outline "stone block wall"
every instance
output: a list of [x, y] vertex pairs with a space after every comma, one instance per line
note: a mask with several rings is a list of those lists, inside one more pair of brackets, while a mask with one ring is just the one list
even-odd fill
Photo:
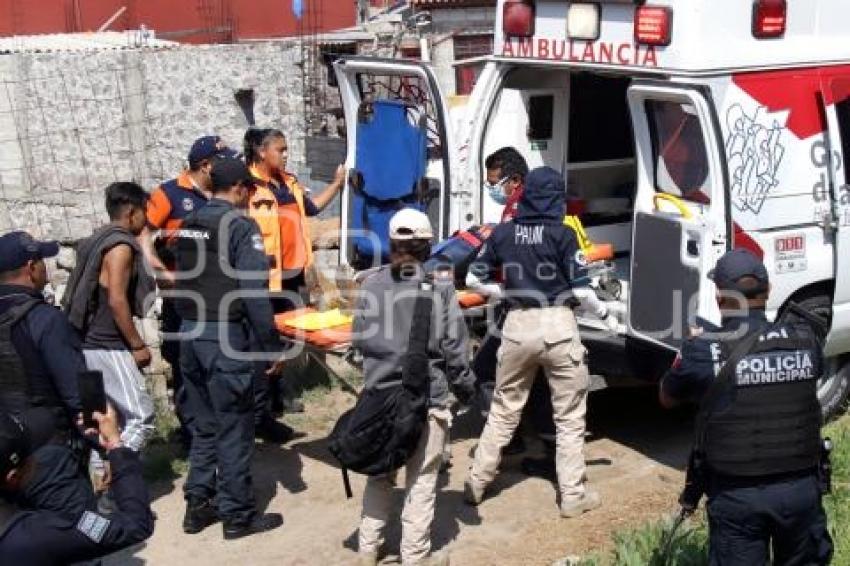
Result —
[[[103, 188], [112, 181], [132, 179], [149, 188], [181, 171], [189, 147], [195, 138], [210, 133], [220, 134], [229, 145], [239, 148], [251, 114], [259, 126], [276, 126], [289, 134], [290, 160], [297, 171], [304, 168], [302, 100], [298, 48], [289, 42], [264, 43], [88, 52], [0, 54], [0, 223], [0, 232], [22, 228], [40, 236], [70, 242], [88, 234], [106, 220], [103, 208]], [[253, 90], [254, 109], [247, 114], [237, 102], [236, 92]]]
[[[307, 186], [324, 186], [312, 180], [305, 162], [304, 129], [300, 51], [295, 42], [281, 42], [177, 47], [165, 49], [112, 50], [85, 52], [24, 53], [0, 55], [0, 234], [23, 229], [40, 238], [59, 240], [64, 245], [59, 257], [49, 264], [52, 288], [58, 302], [75, 259], [74, 244], [108, 221], [104, 208], [103, 189], [116, 180], [134, 180], [149, 189], [174, 176], [185, 166], [185, 157], [193, 140], [202, 135], [217, 133], [232, 147], [241, 149], [242, 137], [252, 118], [259, 127], [276, 127], [288, 134], [290, 168]], [[150, 371], [156, 391], [163, 391], [162, 377], [168, 370], [160, 358], [157, 312], [149, 319], [138, 322], [146, 340], [154, 349], [154, 363]], [[241, 106], [235, 94], [253, 90], [253, 107]], [[335, 262], [335, 252], [328, 250], [319, 256], [326, 262]]]

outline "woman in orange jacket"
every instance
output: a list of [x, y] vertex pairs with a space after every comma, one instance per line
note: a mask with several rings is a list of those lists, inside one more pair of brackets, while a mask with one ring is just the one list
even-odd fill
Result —
[[251, 128], [246, 133], [244, 140], [244, 151], [245, 159], [254, 178], [256, 187], [249, 204], [250, 215], [259, 225], [270, 264], [269, 290], [273, 292], [285, 291], [291, 294], [280, 301], [276, 301], [276, 310], [280, 312], [296, 308], [291, 293], [296, 293], [303, 296], [306, 286], [305, 271], [313, 262], [312, 245], [307, 218], [318, 215], [342, 189], [345, 179], [345, 168], [342, 164], [337, 168], [334, 179], [315, 199], [308, 196], [294, 175], [286, 171], [288, 148], [286, 137], [280, 130]]

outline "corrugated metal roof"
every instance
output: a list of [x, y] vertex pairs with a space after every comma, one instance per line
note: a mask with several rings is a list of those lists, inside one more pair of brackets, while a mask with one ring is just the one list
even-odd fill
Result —
[[129, 30], [122, 32], [114, 31], [83, 33], [28, 35], [0, 37], [0, 53], [49, 52], [89, 51], [98, 50], [123, 49], [160, 48], [177, 46], [179, 43], [156, 38], [152, 30]]

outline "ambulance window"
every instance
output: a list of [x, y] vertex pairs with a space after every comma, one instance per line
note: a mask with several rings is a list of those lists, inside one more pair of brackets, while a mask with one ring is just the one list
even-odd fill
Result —
[[529, 115], [528, 138], [531, 140], [547, 140], [552, 139], [554, 110], [554, 96], [550, 95], [541, 95], [529, 97]]
[[690, 104], [665, 101], [646, 101], [646, 111], [650, 126], [653, 148], [653, 159], [655, 166], [655, 187], [657, 191], [667, 193], [687, 200], [704, 204], [710, 203], [710, 185], [708, 160], [704, 137], [699, 120], [694, 108]]

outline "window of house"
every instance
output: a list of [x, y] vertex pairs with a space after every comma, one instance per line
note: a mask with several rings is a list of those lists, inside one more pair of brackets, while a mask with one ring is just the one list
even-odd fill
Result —
[[[453, 38], [454, 60], [457, 61], [490, 55], [493, 51], [493, 34], [482, 34], [480, 35], [458, 35]], [[456, 91], [457, 95], [467, 95], [471, 93], [484, 65], [480, 63], [464, 64], [455, 66]]]

